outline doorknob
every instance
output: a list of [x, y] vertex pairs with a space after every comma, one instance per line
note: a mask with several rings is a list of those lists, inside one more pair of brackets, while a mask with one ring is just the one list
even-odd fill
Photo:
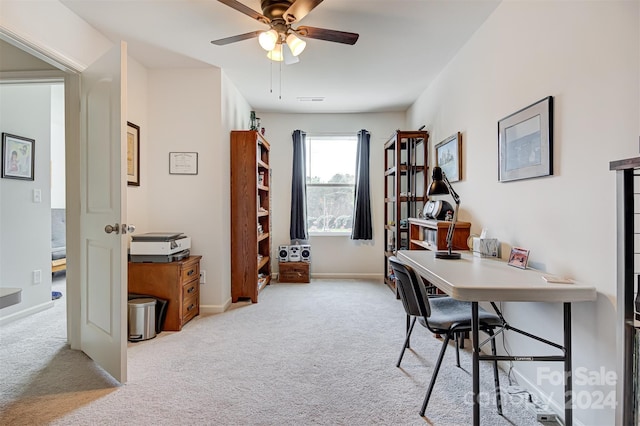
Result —
[[111, 234], [109, 233], [114, 233], [118, 234], [120, 230], [120, 227], [118, 223], [114, 223], [116, 224], [114, 226], [110, 225], [106, 225], [104, 229], [106, 233]]
[[122, 224], [122, 228], [121, 233], [124, 234], [129, 233], [133, 233], [135, 230], [135, 225], [130, 225], [132, 224], [126, 225], [128, 224]]

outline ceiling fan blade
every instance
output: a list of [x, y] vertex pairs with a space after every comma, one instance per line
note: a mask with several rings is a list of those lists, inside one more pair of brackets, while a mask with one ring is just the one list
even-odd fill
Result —
[[294, 31], [300, 36], [345, 44], [354, 45], [359, 38], [359, 34], [328, 29], [305, 26], [300, 26]]
[[292, 23], [296, 21], [300, 21], [302, 19], [312, 10], [319, 4], [324, 0], [296, 0], [283, 15], [285, 20], [289, 23]]
[[254, 19], [267, 24], [270, 23], [270, 19], [258, 12], [241, 3], [236, 0], [217, 0], [220, 2], [240, 12], [249, 16]]
[[253, 32], [247, 33], [234, 36], [220, 39], [211, 41], [211, 43], [217, 45], [221, 46], [240, 41], [256, 37], [264, 31], [255, 31]]

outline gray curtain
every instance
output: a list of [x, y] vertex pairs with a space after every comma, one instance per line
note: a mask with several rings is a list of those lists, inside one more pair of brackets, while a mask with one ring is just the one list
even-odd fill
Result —
[[295, 130], [292, 135], [293, 143], [293, 162], [291, 195], [290, 240], [308, 240], [307, 223], [307, 208], [306, 185], [306, 150], [305, 146], [306, 138], [306, 133], [300, 130]]
[[370, 190], [369, 158], [370, 154], [370, 133], [364, 129], [358, 132], [358, 138], [356, 160], [356, 169], [354, 202], [353, 223], [351, 239], [356, 240], [372, 240], [372, 224], [371, 213]]

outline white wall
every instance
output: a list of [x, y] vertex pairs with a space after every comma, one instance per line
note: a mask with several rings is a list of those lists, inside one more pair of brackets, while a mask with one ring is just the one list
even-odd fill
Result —
[[[22, 299], [21, 303], [0, 310], [0, 317], [6, 318], [27, 312], [33, 313], [51, 306], [51, 267], [50, 162], [51, 114], [51, 86], [47, 84], [2, 84], [0, 88], [0, 131], [35, 140], [34, 149], [34, 180], [0, 179], [0, 257], [0, 286], [22, 288]], [[32, 280], [32, 272], [37, 270], [41, 271], [41, 282], [35, 285]], [[36, 189], [40, 190], [42, 201], [38, 203], [33, 203], [33, 191]]]
[[251, 107], [230, 79], [222, 71], [222, 80], [221, 117], [222, 131], [220, 136], [219, 157], [217, 164], [217, 175], [215, 181], [215, 189], [219, 195], [217, 206], [220, 223], [225, 224], [226, 230], [221, 233], [217, 246], [217, 250], [213, 255], [219, 258], [220, 266], [218, 287], [215, 300], [225, 301], [223, 308], [227, 308], [231, 302], [230, 247], [230, 238], [231, 234], [230, 227], [231, 222], [230, 195], [230, 131], [235, 130], [248, 129]]
[[[224, 152], [228, 151], [228, 138], [222, 137], [221, 110], [221, 71], [217, 67], [198, 69], [148, 70], [148, 115], [147, 182], [149, 186], [147, 231], [159, 231], [182, 232], [192, 238], [192, 254], [202, 255], [201, 269], [206, 271], [207, 283], [201, 287], [201, 309], [215, 311], [223, 309], [228, 300], [224, 300], [224, 293], [228, 294], [229, 265], [220, 254], [229, 247], [223, 243], [228, 237], [228, 222], [223, 221], [223, 211], [226, 206], [221, 203], [222, 170], [228, 170], [228, 154], [225, 159]], [[198, 152], [198, 175], [169, 175], [169, 152]]]
[[[437, 142], [459, 130], [463, 135], [463, 181], [453, 185], [461, 198], [461, 219], [472, 222], [472, 232], [479, 233], [483, 227], [507, 245], [530, 248], [532, 265], [555, 274], [567, 275], [598, 288], [598, 302], [573, 304], [573, 342], [574, 368], [615, 371], [616, 347], [615, 335], [616, 259], [615, 175], [608, 170], [610, 161], [638, 155], [639, 27], [638, 2], [525, 2], [503, 2], [407, 113], [410, 128], [426, 122], [433, 141]], [[497, 124], [498, 120], [548, 95], [555, 96], [554, 176], [506, 183], [498, 183]], [[504, 305], [504, 312], [511, 323], [562, 343], [562, 304], [536, 304], [514, 303]], [[562, 369], [551, 364], [514, 363], [521, 382], [536, 387], [553, 397], [557, 409], [562, 405], [562, 388], [539, 378], [540, 368]], [[575, 417], [585, 425], [614, 424], [612, 407], [599, 408], [578, 409]], [[514, 354], [548, 352], [530, 341], [510, 334], [506, 342]], [[575, 384], [575, 396], [595, 398], [595, 392], [610, 393], [615, 387]]]
[[127, 186], [127, 223], [136, 225], [136, 233], [152, 232], [148, 228], [148, 219], [150, 215], [148, 211], [149, 196], [150, 190], [153, 186], [150, 181], [149, 142], [149, 128], [147, 115], [148, 101], [148, 74], [147, 69], [133, 58], [128, 57], [127, 62], [127, 121], [140, 126], [140, 186]]
[[[100, 57], [113, 45], [108, 39], [58, 1], [54, 0], [33, 0], [29, 1], [15, 0], [0, 0], [0, 32], [9, 35], [28, 46], [36, 46], [61, 63], [77, 71], [81, 71]], [[48, 62], [47, 58], [39, 56]]]
[[309, 241], [312, 246], [311, 274], [316, 277], [331, 276], [354, 277], [374, 276], [382, 278], [384, 270], [383, 212], [384, 182], [383, 145], [395, 130], [404, 127], [405, 113], [335, 114], [281, 114], [256, 112], [261, 119], [261, 125], [266, 128], [265, 136], [271, 145], [270, 163], [272, 170], [272, 181], [271, 185], [273, 225], [272, 270], [277, 271], [277, 245], [289, 244], [290, 208], [292, 161], [292, 142], [291, 135], [294, 130], [300, 129], [310, 133], [346, 133], [355, 134], [362, 129], [368, 130], [371, 135], [370, 161], [373, 234], [373, 241], [351, 241], [348, 236], [311, 236]]
[[65, 189], [65, 128], [64, 105], [64, 84], [56, 84], [51, 86], [51, 208], [65, 208], [65, 202], [66, 198]]

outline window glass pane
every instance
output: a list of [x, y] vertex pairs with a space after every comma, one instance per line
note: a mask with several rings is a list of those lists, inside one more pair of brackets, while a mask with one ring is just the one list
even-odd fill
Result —
[[353, 186], [342, 187], [324, 186], [308, 186], [307, 190], [308, 228], [309, 232], [351, 232], [353, 207], [354, 190]]
[[355, 166], [356, 158], [356, 136], [329, 137], [307, 136], [307, 183], [354, 183]]
[[311, 136], [307, 135], [307, 202], [308, 230], [312, 233], [350, 233], [352, 226], [353, 203], [355, 180], [356, 147], [357, 143], [356, 136]]

